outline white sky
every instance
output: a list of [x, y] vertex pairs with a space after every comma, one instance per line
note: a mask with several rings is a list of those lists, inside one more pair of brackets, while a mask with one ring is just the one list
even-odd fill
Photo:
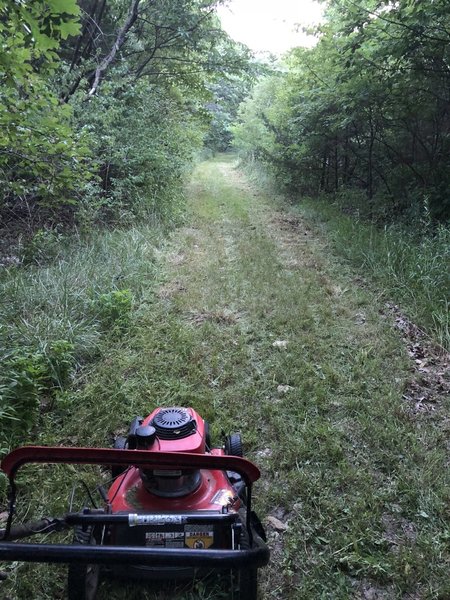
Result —
[[218, 12], [223, 27], [232, 38], [245, 44], [255, 51], [269, 51], [275, 54], [280, 54], [293, 47], [300, 46], [312, 46], [315, 42], [314, 37], [308, 36], [301, 31], [296, 32], [296, 25], [305, 26], [318, 25], [324, 7], [314, 0], [229, 0], [225, 6], [218, 7]]

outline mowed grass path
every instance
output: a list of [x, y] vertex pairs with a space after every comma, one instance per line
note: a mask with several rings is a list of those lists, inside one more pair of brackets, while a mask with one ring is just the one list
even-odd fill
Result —
[[[251, 188], [236, 168], [232, 158], [222, 158], [199, 165], [189, 187], [189, 223], [176, 231], [158, 256], [163, 274], [153, 296], [138, 305], [130, 332], [110, 344], [103, 359], [84, 375], [73, 398], [74, 414], [63, 421], [63, 437], [82, 445], [110, 443], [111, 434], [123, 431], [135, 414], [147, 414], [157, 405], [192, 405], [211, 422], [213, 443], [221, 444], [221, 430], [242, 432], [246, 455], [260, 466], [263, 474], [255, 489], [256, 509], [262, 518], [276, 517], [281, 523], [268, 519], [267, 530], [272, 553], [271, 565], [260, 573], [261, 599], [308, 599], [450, 598], [448, 432], [445, 399], [438, 399], [436, 412], [416, 415], [402, 396], [413, 375], [404, 344], [375, 293], [361, 287], [360, 280], [328, 253], [325, 241], [316, 238], [298, 212], [292, 214], [275, 199]], [[98, 599], [219, 598], [201, 585], [168, 591], [104, 582]], [[62, 571], [50, 586], [47, 567], [40, 567], [35, 598], [61, 598], [64, 582]]]

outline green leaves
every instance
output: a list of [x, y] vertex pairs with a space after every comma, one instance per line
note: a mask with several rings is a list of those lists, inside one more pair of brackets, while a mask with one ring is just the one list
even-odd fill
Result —
[[81, 13], [75, 0], [36, 0], [32, 2], [17, 3], [12, 0], [0, 0], [0, 13], [3, 17], [0, 32], [0, 40], [3, 51], [0, 60], [0, 64], [6, 67], [3, 74], [6, 79], [18, 78], [18, 83], [28, 84], [24, 78], [25, 72], [29, 70], [26, 64], [32, 60], [40, 60], [39, 72], [43, 73], [54, 69], [58, 61], [57, 53], [53, 52], [59, 48], [60, 40], [79, 33], [80, 27], [77, 16]]
[[67, 23], [63, 23], [60, 27], [60, 35], [61, 39], [66, 39], [70, 36], [74, 36], [78, 34], [80, 29], [80, 25], [78, 23], [72, 22], [65, 22]]
[[79, 8], [75, 0], [40, 0], [30, 3], [17, 3], [12, 0], [0, 0], [0, 14], [3, 18], [0, 36], [3, 51], [0, 55], [0, 149], [0, 181], [4, 194], [2, 207], [14, 212], [17, 204], [27, 198], [28, 206], [38, 205], [56, 209], [71, 192], [90, 177], [90, 172], [85, 163], [86, 152], [79, 153], [77, 147], [83, 136], [74, 134], [70, 122], [72, 118], [72, 107], [61, 105], [52, 87], [52, 77], [60, 61], [55, 51], [59, 49], [60, 41], [79, 32], [78, 14]]
[[76, 1], [77, 0], [46, 0], [46, 3], [49, 7], [52, 15], [59, 15], [64, 14], [68, 15], [79, 16], [80, 13], [80, 9]]
[[434, 219], [446, 219], [450, 214], [450, 205], [447, 192], [450, 186], [450, 145], [448, 107], [448, 88], [450, 84], [450, 14], [445, 0], [391, 3], [375, 1], [331, 0], [327, 9], [328, 21], [322, 28], [322, 37], [315, 49], [295, 49], [288, 58], [289, 73], [279, 78], [280, 88], [271, 90], [265, 101], [261, 95], [262, 83], [256, 88], [253, 100], [243, 108], [241, 124], [236, 131], [238, 145], [248, 155], [257, 156], [272, 167], [281, 180], [297, 190], [309, 194], [347, 192], [351, 189], [361, 200], [354, 208], [358, 213], [376, 221], [418, 218], [424, 209], [426, 197]]

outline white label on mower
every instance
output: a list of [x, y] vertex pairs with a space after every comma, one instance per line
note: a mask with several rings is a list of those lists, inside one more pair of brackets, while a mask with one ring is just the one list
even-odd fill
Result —
[[184, 547], [184, 532], [146, 532], [145, 536], [146, 546], [149, 547], [182, 548]]
[[183, 516], [179, 515], [170, 515], [154, 514], [156, 515], [146, 514], [141, 515], [135, 514], [129, 514], [128, 519], [128, 523], [130, 527], [138, 526], [151, 525], [163, 525], [168, 524], [175, 525], [179, 525], [183, 524], [184, 520]]

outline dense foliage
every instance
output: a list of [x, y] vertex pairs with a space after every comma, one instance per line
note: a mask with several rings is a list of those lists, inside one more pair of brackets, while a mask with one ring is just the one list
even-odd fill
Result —
[[77, 220], [113, 218], [123, 220], [124, 214], [141, 214], [143, 209], [167, 216], [173, 208], [185, 169], [208, 127], [208, 116], [202, 107], [209, 96], [207, 87], [220, 70], [221, 75], [240, 72], [247, 62], [247, 50], [232, 42], [221, 29], [214, 10], [218, 0], [168, 0], [156, 3], [146, 0], [39, 0], [32, 3], [0, 0], [0, 35], [3, 49], [0, 59], [0, 185], [4, 194], [0, 214], [4, 223], [54, 224]]
[[241, 123], [236, 130], [236, 143], [245, 156], [257, 158], [272, 168], [281, 181], [292, 188], [311, 195], [330, 193], [342, 201], [348, 209], [379, 222], [420, 218], [444, 220], [450, 215], [450, 12], [447, 0], [402, 0], [394, 3], [384, 0], [329, 0], [327, 10], [327, 22], [321, 28], [320, 42], [312, 49], [297, 49], [291, 52], [281, 70], [260, 83], [241, 110]]
[[76, 35], [79, 30], [78, 16], [80, 11], [74, 0], [62, 3], [57, 0], [28, 3], [2, 0], [0, 4], [0, 38], [2, 49], [0, 61], [0, 183], [2, 194], [2, 216], [6, 218], [17, 217], [29, 213], [31, 204], [48, 207], [73, 201], [72, 191], [90, 176], [85, 159], [89, 152], [83, 141], [83, 132], [75, 133], [70, 122], [71, 108], [58, 102], [57, 92], [52, 84], [52, 78], [59, 65], [58, 50], [62, 41], [70, 35]]

